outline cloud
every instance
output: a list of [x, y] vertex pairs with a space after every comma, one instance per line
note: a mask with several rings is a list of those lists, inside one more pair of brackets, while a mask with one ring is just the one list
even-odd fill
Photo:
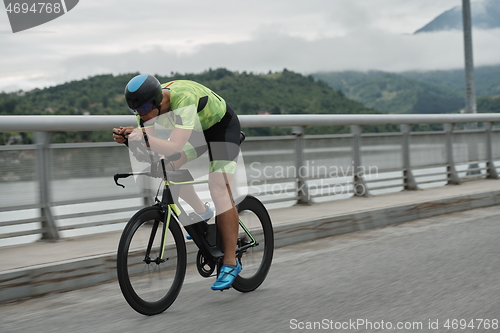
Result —
[[[88, 0], [80, 3], [72, 12], [50, 23], [30, 32], [15, 34], [0, 34], [0, 42], [2, 46], [0, 74], [0, 90], [24, 90], [57, 84], [98, 74], [111, 73], [116, 74], [138, 72], [167, 75], [171, 72], [196, 73], [212, 68], [223, 67], [237, 71], [250, 71], [262, 73], [287, 69], [303, 73], [319, 71], [370, 70], [400, 71], [415, 69], [446, 69], [463, 67], [463, 39], [461, 31], [414, 35], [406, 35], [402, 33], [414, 31], [452, 5], [457, 0], [422, 0], [415, 2], [396, 0], [363, 1], [359, 0], [311, 0], [307, 2], [287, 0], [243, 2], [220, 0], [204, 2], [194, 0], [174, 1], [152, 0], [145, 6], [138, 6], [136, 1], [121, 0], [97, 1]], [[500, 34], [498, 30], [473, 30], [475, 66], [499, 63], [500, 50], [496, 46]]]
[[[447, 69], [463, 67], [463, 38], [461, 33], [452, 31], [428, 34], [412, 35], [396, 35], [374, 30], [361, 32], [355, 35], [308, 40], [301, 37], [290, 36], [271, 29], [268, 33], [262, 30], [253, 40], [233, 43], [215, 43], [202, 46], [195, 52], [188, 54], [181, 54], [165, 51], [159, 46], [146, 52], [137, 51], [113, 54], [87, 54], [70, 58], [63, 61], [57, 74], [66, 77], [80, 77], [102, 73], [146, 72], [150, 73], [167, 74], [171, 72], [199, 72], [209, 68], [224, 67], [232, 70], [262, 72], [279, 71], [285, 68], [300, 72], [355, 70], [368, 70], [375, 69], [389, 71], [399, 71], [417, 69]], [[495, 30], [477, 30], [474, 34], [476, 65], [496, 64], [500, 58], [500, 50], [494, 46], [500, 35], [500, 29]]]

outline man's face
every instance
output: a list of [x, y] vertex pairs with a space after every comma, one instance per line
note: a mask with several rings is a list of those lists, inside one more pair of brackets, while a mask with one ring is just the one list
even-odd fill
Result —
[[154, 108], [156, 109], [153, 109], [149, 112], [143, 115], [139, 115], [141, 119], [145, 122], [146, 122], [158, 116], [159, 116], [160, 112], [159, 113], [159, 108]]

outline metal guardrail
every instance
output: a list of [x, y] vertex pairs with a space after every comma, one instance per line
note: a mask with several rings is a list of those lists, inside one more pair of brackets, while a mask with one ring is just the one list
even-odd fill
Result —
[[[375, 115], [371, 114], [367, 115], [362, 114], [350, 115], [244, 115], [238, 116], [243, 127], [278, 127], [311, 126], [352, 125], [410, 124], [448, 124], [483, 122], [490, 123], [500, 121], [500, 114], [490, 113], [486, 114], [409, 114], [401, 115], [391, 114]], [[55, 116], [0, 116], [0, 132], [40, 132], [63, 131], [83, 131], [108, 130], [118, 124], [125, 126], [136, 126], [136, 120], [133, 115], [127, 116]]]
[[[248, 138], [243, 148], [245, 162], [260, 163], [263, 157], [263, 149], [273, 149], [268, 154], [270, 162], [264, 167], [276, 170], [284, 164], [292, 171], [269, 177], [254, 177], [250, 182], [251, 188], [258, 189], [258, 195], [268, 204], [293, 200], [300, 204], [311, 204], [315, 198], [332, 195], [329, 189], [339, 186], [338, 182], [322, 182], [332, 179], [327, 167], [339, 163], [345, 166], [341, 178], [347, 179], [346, 190], [342, 194], [367, 197], [378, 190], [415, 190], [427, 183], [444, 182], [448, 184], [458, 184], [470, 178], [499, 178], [494, 161], [500, 158], [500, 152], [497, 144], [500, 131], [493, 128], [493, 124], [500, 121], [500, 114], [433, 114], [429, 115], [279, 115], [239, 116], [242, 127], [292, 127], [292, 135], [283, 137]], [[51, 155], [64, 149], [112, 149], [118, 146], [114, 143], [50, 144], [51, 133], [57, 131], [87, 131], [108, 130], [117, 126], [135, 126], [135, 116], [0, 116], [0, 132], [36, 132], [36, 145], [24, 145], [0, 146], [0, 152], [21, 150], [36, 152], [34, 165], [39, 194], [36, 204], [0, 206], [0, 212], [24, 211], [30, 209], [40, 210], [39, 217], [19, 218], [0, 222], [0, 239], [41, 234], [43, 239], [59, 239], [61, 231], [107, 225], [124, 221], [115, 218], [69, 225], [58, 225], [58, 220], [82, 217], [103, 216], [125, 211], [123, 207], [54, 215], [54, 207], [67, 205], [129, 199], [140, 197], [147, 201], [147, 194], [136, 190], [127, 194], [109, 195], [100, 194], [89, 198], [53, 199], [51, 178], [52, 172]], [[333, 125], [350, 125], [351, 134], [304, 136], [306, 126], [328, 126]], [[366, 160], [384, 166], [384, 161], [376, 161], [382, 153], [391, 154], [393, 161], [376, 171], [386, 175], [374, 179], [366, 176]], [[400, 124], [400, 133], [362, 133], [362, 125]], [[435, 158], [427, 163], [410, 158], [420, 149], [425, 160], [426, 149], [436, 142], [443, 146], [434, 152]], [[412, 124], [444, 124], [444, 131], [434, 132], [411, 132]], [[483, 129], [455, 131], [455, 123], [484, 123]], [[1, 227], [19, 226], [41, 222], [41, 227], [27, 230], [2, 232]], [[445, 171], [433, 171], [418, 175], [414, 172], [433, 167], [445, 168]], [[460, 157], [459, 163], [455, 162], [458, 150], [469, 151], [466, 158]], [[466, 176], [459, 176], [465, 172], [456, 169], [461, 164], [467, 166]], [[322, 160], [323, 165], [312, 166], [307, 163]], [[127, 210], [138, 210], [138, 205], [130, 205]], [[275, 191], [274, 185], [280, 185], [279, 191]], [[310, 172], [314, 166], [319, 172]], [[260, 170], [255, 169], [255, 173], [261, 174]], [[96, 164], [105, 162], [98, 159]], [[246, 146], [252, 147], [246, 152]]]

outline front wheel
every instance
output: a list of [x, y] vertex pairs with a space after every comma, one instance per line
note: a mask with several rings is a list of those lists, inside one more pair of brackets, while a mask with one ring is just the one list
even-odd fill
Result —
[[[181, 289], [185, 275], [187, 258], [184, 237], [178, 224], [173, 218], [169, 223], [165, 223], [165, 215], [158, 206], [153, 206], [142, 209], [133, 216], [125, 227], [120, 240], [117, 256], [117, 270], [118, 280], [124, 297], [131, 307], [138, 312], [145, 315], [154, 315], [165, 311], [176, 299]], [[162, 246], [162, 239], [166, 239], [163, 249]]]
[[238, 249], [237, 258], [240, 262], [242, 266], [242, 271], [236, 278], [233, 283], [232, 287], [241, 292], [249, 292], [258, 288], [264, 281], [269, 271], [271, 265], [274, 249], [274, 235], [270, 217], [264, 205], [256, 198], [248, 195], [238, 206], [239, 222]]

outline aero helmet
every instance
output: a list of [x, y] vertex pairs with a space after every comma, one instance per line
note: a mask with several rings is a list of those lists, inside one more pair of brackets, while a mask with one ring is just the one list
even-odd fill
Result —
[[136, 112], [143, 115], [158, 107], [162, 100], [162, 89], [159, 81], [154, 76], [142, 74], [144, 75], [137, 75], [129, 81], [125, 88], [125, 96], [128, 106], [134, 113]]

